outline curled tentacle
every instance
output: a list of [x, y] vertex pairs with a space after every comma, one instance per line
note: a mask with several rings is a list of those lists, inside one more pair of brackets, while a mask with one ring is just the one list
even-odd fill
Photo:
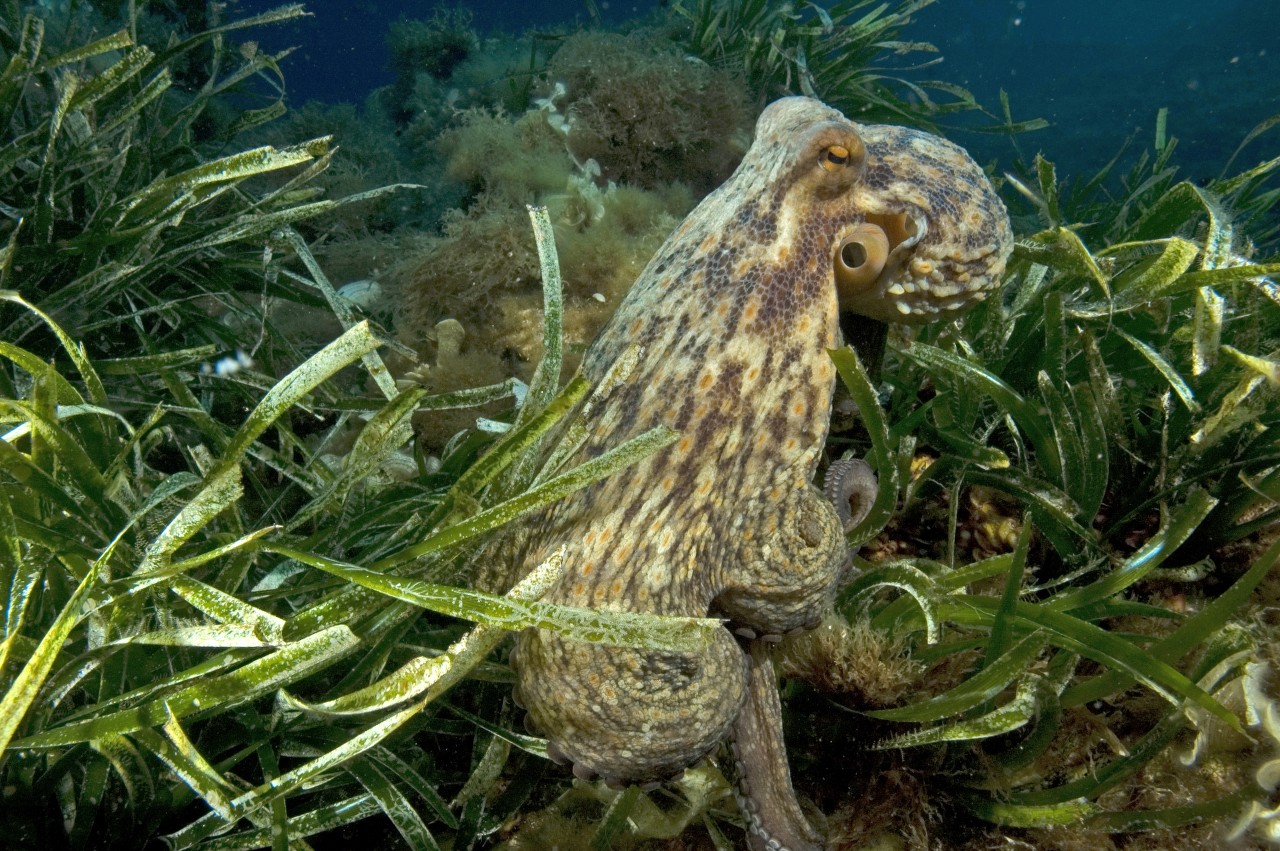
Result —
[[831, 502], [840, 518], [845, 534], [857, 526], [869, 513], [875, 501], [878, 491], [878, 480], [870, 465], [861, 459], [844, 458], [830, 463], [823, 481], [823, 494]]

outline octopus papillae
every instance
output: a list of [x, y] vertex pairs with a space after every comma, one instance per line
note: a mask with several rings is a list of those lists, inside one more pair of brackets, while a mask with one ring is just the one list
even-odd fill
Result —
[[678, 431], [678, 441], [636, 465], [536, 515], [492, 554], [482, 585], [502, 587], [564, 546], [566, 572], [545, 599], [575, 606], [725, 618], [726, 624], [709, 651], [692, 657], [578, 642], [541, 630], [521, 633], [513, 653], [518, 697], [554, 759], [572, 763], [575, 774], [620, 783], [648, 783], [672, 777], [729, 740], [751, 847], [759, 849], [820, 849], [823, 840], [800, 812], [789, 777], [768, 639], [812, 627], [822, 619], [850, 562], [841, 514], [812, 482], [826, 439], [836, 375], [826, 350], [840, 345], [840, 313], [849, 311], [883, 321], [916, 323], [953, 316], [997, 287], [1012, 245], [1007, 213], [983, 172], [962, 149], [934, 135], [902, 127], [857, 124], [815, 99], [792, 97], [773, 102], [759, 117], [754, 143], [731, 178], [699, 204], [659, 250], [585, 355], [582, 371], [598, 383], [626, 353], [641, 353], [631, 375], [599, 401], [581, 461], [658, 425]]

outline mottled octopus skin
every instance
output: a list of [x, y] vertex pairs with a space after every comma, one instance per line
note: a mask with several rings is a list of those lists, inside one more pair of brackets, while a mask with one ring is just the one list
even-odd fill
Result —
[[[748, 656], [730, 629], [777, 635], [816, 624], [828, 607], [849, 559], [841, 522], [832, 506], [811, 483], [825, 441], [836, 375], [826, 350], [839, 345], [838, 304], [832, 260], [843, 236], [871, 215], [908, 214], [920, 229], [910, 258], [895, 258], [894, 279], [876, 283], [882, 289], [921, 280], [921, 287], [900, 287], [903, 301], [932, 305], [924, 288], [931, 274], [956, 291], [944, 297], [943, 313], [957, 310], [997, 284], [1009, 246], [1006, 217], [985, 178], [963, 151], [936, 137], [904, 128], [857, 125], [812, 98], [787, 98], [770, 105], [759, 118], [755, 142], [732, 177], [693, 211], [654, 257], [585, 356], [582, 372], [597, 384], [626, 352], [641, 352], [632, 375], [597, 402], [589, 436], [576, 460], [587, 460], [655, 426], [666, 425], [681, 435], [670, 447], [538, 514], [488, 559], [481, 585], [502, 588], [562, 546], [567, 548], [565, 575], [544, 599], [578, 606], [684, 615], [721, 615], [730, 621], [709, 650], [693, 657], [574, 642], [545, 631], [526, 630], [513, 653], [519, 699], [538, 730], [582, 773], [633, 783], [664, 779], [697, 761], [730, 734], [748, 693]], [[862, 151], [866, 154], [835, 163], [828, 151]], [[888, 314], [919, 318], [919, 312], [889, 307]]]

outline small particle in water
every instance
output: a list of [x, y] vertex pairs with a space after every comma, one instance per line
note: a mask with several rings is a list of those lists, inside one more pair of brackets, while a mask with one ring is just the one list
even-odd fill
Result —
[[606, 303], [606, 297], [601, 292], [597, 292], [592, 295], [592, 298], [598, 302], [602, 303]]
[[201, 366], [201, 373], [206, 374], [212, 374], [222, 377], [227, 377], [242, 369], [252, 367], [254, 362], [251, 356], [238, 349], [235, 354], [220, 359], [212, 364], [206, 363]]

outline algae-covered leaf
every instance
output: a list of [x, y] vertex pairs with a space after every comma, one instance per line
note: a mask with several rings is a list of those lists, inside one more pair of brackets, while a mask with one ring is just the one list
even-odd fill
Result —
[[848, 534], [851, 545], [856, 546], [872, 538], [887, 524], [895, 508], [900, 488], [900, 479], [894, 443], [874, 388], [860, 360], [851, 347], [827, 351], [843, 383], [858, 407], [859, 416], [870, 437], [872, 445], [870, 457], [879, 482], [875, 502], [862, 522]]
[[1074, 230], [1064, 226], [1059, 226], [1037, 233], [1015, 245], [1015, 254], [1052, 268], [1064, 274], [1084, 278], [1092, 282], [1103, 297], [1109, 298], [1111, 293], [1109, 276], [1105, 273]]
[[1250, 802], [1265, 798], [1265, 790], [1252, 784], [1246, 784], [1242, 788], [1221, 797], [1177, 807], [1143, 810], [1125, 810], [1110, 812], [1094, 811], [1084, 822], [1090, 828], [1120, 834], [1127, 834], [1148, 831], [1171, 831], [1197, 824], [1206, 824], [1240, 813]]
[[1029, 516], [1024, 516], [1021, 522], [1010, 568], [1006, 576], [999, 606], [995, 611], [989, 638], [984, 650], [980, 668], [985, 669], [995, 664], [997, 659], [1006, 655], [1014, 639], [1014, 623], [1016, 603], [1023, 589], [1033, 525]]
[[608, 851], [616, 847], [616, 843], [623, 835], [638, 800], [643, 793], [638, 785], [631, 785], [618, 793], [610, 803], [594, 834], [591, 839], [590, 846], [591, 851]]
[[516, 496], [482, 511], [430, 535], [427, 539], [373, 565], [373, 570], [384, 571], [396, 565], [440, 551], [495, 529], [518, 516], [556, 501], [647, 457], [675, 440], [678, 433], [661, 426], [652, 429]]
[[[381, 809], [366, 792], [358, 795], [345, 798], [290, 816], [286, 824], [287, 834], [303, 849], [302, 838], [330, 831], [337, 831], [377, 814]], [[201, 851], [254, 851], [272, 846], [273, 839], [282, 834], [276, 825], [271, 825], [205, 839], [200, 845]], [[234, 823], [234, 817], [215, 813], [224, 823]], [[190, 847], [184, 845], [174, 847]]]
[[221, 624], [238, 626], [257, 636], [262, 643], [283, 644], [283, 620], [211, 585], [185, 576], [174, 576], [170, 586], [171, 590], [198, 610]]
[[387, 458], [398, 451], [412, 436], [412, 416], [427, 393], [426, 388], [416, 387], [399, 393], [368, 420], [357, 436], [353, 446], [344, 458], [338, 474], [311, 502], [295, 513], [285, 528], [290, 530], [299, 528], [339, 504], [351, 487], [382, 467]]
[[1063, 592], [1049, 599], [1045, 605], [1059, 611], [1069, 611], [1109, 599], [1119, 594], [1148, 574], [1185, 543], [1218, 502], [1206, 492], [1198, 488], [1191, 491], [1186, 501], [1175, 510], [1158, 532], [1154, 535], [1135, 553], [1104, 577], [1086, 586]]
[[945, 725], [907, 732], [876, 743], [873, 747], [877, 750], [912, 747], [944, 742], [967, 741], [989, 738], [1007, 733], [1025, 726], [1034, 716], [1037, 705], [1037, 692], [1042, 684], [1039, 676], [1029, 674], [1022, 678], [1014, 697], [1009, 703], [981, 716]]
[[1007, 412], [1037, 451], [1039, 462], [1057, 478], [1061, 478], [1061, 461], [1056, 444], [1037, 407], [1027, 400], [1005, 381], [988, 369], [950, 352], [919, 342], [914, 342], [902, 350], [903, 354], [928, 368], [942, 371], [969, 386], [975, 387], [989, 396], [1003, 411]]
[[370, 750], [370, 757], [398, 777], [428, 805], [437, 818], [451, 828], [455, 828], [459, 825], [457, 819], [448, 805], [432, 785], [407, 762], [388, 748], [379, 746]]
[[1272, 387], [1280, 387], [1280, 359], [1251, 355], [1241, 351], [1231, 346], [1223, 345], [1222, 350], [1248, 369], [1267, 380]]
[[174, 552], [216, 516], [241, 496], [240, 463], [254, 441], [286, 411], [318, 385], [378, 345], [367, 321], [353, 327], [301, 364], [273, 386], [262, 398], [241, 427], [230, 440], [217, 461], [206, 475], [204, 487], [170, 522], [158, 537], [149, 545], [135, 574], [136, 579], [153, 579], [167, 567]]
[[347, 762], [344, 767], [374, 799], [412, 851], [438, 851], [440, 847], [413, 806], [396, 785], [366, 756], [361, 756]]
[[52, 668], [64, 644], [81, 617], [81, 610], [116, 545], [113, 541], [85, 575], [53, 621], [36, 648], [0, 700], [0, 756], [4, 753]]
[[1196, 290], [1193, 312], [1193, 330], [1191, 359], [1193, 376], [1201, 376], [1210, 370], [1216, 362], [1221, 343], [1226, 299], [1221, 296], [1208, 287], [1202, 287]]
[[202, 679], [167, 696], [130, 709], [105, 714], [86, 720], [49, 728], [15, 743], [14, 747], [27, 748], [56, 747], [89, 741], [103, 736], [126, 734], [142, 728], [161, 725], [170, 717], [182, 718], [200, 712], [225, 710], [245, 703], [329, 666], [358, 647], [361, 641], [345, 626], [335, 626], [284, 646], [273, 652], [226, 673]]
[[[1172, 237], [1166, 240], [1159, 256], [1143, 268], [1140, 274], [1122, 277], [1116, 281], [1114, 305], [1117, 310], [1144, 304], [1172, 293], [1180, 279], [1191, 267], [1200, 252], [1200, 247], [1194, 243], [1179, 237]], [[1110, 251], [1115, 253], [1121, 246], [1112, 246]]]
[[554, 232], [546, 207], [529, 206], [528, 211], [532, 223], [540, 266], [544, 298], [543, 317], [543, 356], [535, 370], [520, 416], [525, 417], [538, 413], [552, 400], [559, 385], [562, 363], [563, 288], [558, 258], [554, 243]]
[[173, 82], [169, 69], [165, 68], [157, 72], [151, 80], [122, 106], [102, 122], [98, 129], [99, 136], [106, 138], [138, 118], [144, 109], [155, 101], [170, 88]]
[[81, 46], [69, 49], [40, 63], [36, 71], [41, 72], [72, 64], [77, 64], [91, 58], [115, 51], [124, 50], [135, 44], [127, 30], [119, 30]]
[[177, 719], [171, 716], [163, 723], [164, 736], [149, 729], [137, 730], [131, 735], [139, 744], [160, 760], [217, 813], [229, 813], [228, 793], [233, 793], [235, 787], [214, 769], [191, 741]]
[[1037, 154], [1035, 161], [1035, 165], [1040, 186], [1043, 207], [1048, 223], [1055, 228], [1061, 225], [1062, 217], [1059, 203], [1058, 184], [1056, 170], [1053, 164], [1042, 156]]
[[[1179, 706], [1183, 700], [1189, 700], [1212, 714], [1236, 732], [1244, 730], [1239, 719], [1212, 696], [1185, 675], [1129, 640], [1099, 626], [1043, 605], [1020, 601], [1015, 606], [1015, 626], [1020, 632], [1043, 628], [1048, 635], [1050, 643], [1094, 660], [1112, 669], [1125, 672], [1174, 706]], [[999, 600], [971, 594], [947, 596], [938, 601], [940, 616], [975, 625], [988, 625]]]
[[599, 610], [501, 597], [470, 589], [432, 584], [400, 577], [273, 545], [269, 549], [389, 597], [443, 614], [469, 620], [499, 629], [514, 631], [530, 628], [548, 629], [570, 639], [672, 653], [699, 653], [709, 647], [722, 625], [720, 620], [712, 618], [662, 616], [638, 612]]
[[1170, 363], [1151, 345], [1129, 334], [1117, 326], [1114, 331], [1148, 361], [1165, 380], [1189, 411], [1195, 413], [1200, 411], [1200, 405], [1195, 399], [1193, 391], [1186, 381]]
[[[414, 699], [423, 707], [456, 683], [479, 663], [507, 634], [506, 630], [479, 624], [437, 657], [414, 657], [390, 674], [363, 688], [323, 702], [308, 702], [283, 692], [282, 699], [286, 704], [310, 713], [327, 716], [357, 715], [388, 709]], [[515, 601], [534, 601], [541, 597], [563, 573], [564, 547], [536, 567], [507, 592], [506, 598]]]
[[[336, 717], [385, 711], [415, 698], [438, 681], [455, 664], [451, 654], [447, 652], [436, 657], [417, 656], [370, 685], [334, 699], [321, 702], [308, 702], [287, 693], [283, 696], [285, 705], [316, 715]], [[496, 638], [500, 639], [506, 633], [496, 630]]]
[[1046, 644], [1045, 636], [1037, 631], [1024, 637], [989, 665], [950, 690], [910, 705], [881, 710], [869, 710], [864, 713], [881, 720], [905, 722], [932, 722], [951, 715], [957, 715], [996, 697], [1027, 670]]
[[420, 712], [420, 707], [413, 705], [384, 718], [377, 723], [345, 740], [342, 744], [238, 796], [230, 802], [232, 817], [228, 819], [217, 813], [209, 813], [166, 839], [175, 851], [193, 847], [208, 837], [223, 830], [237, 819], [286, 798], [323, 775], [340, 767], [353, 758], [374, 748]]
[[[37, 317], [52, 331], [78, 371], [87, 388], [89, 401], [96, 405], [105, 406], [107, 401], [106, 391], [96, 370], [90, 361], [83, 345], [66, 332], [53, 318], [40, 308], [28, 301], [16, 291], [0, 290], [0, 301], [8, 301], [19, 305], [29, 311]], [[16, 355], [22, 351], [15, 346], [6, 345], [7, 351]], [[60, 384], [66, 381], [61, 379]], [[78, 402], [79, 397], [75, 394]]]
[[264, 146], [203, 163], [173, 175], [161, 176], [126, 200], [122, 213], [115, 223], [117, 229], [131, 228], [158, 217], [172, 216], [172, 205], [183, 202], [184, 197], [196, 202], [199, 196], [192, 193], [298, 165], [324, 155], [328, 151], [329, 137], [321, 137], [310, 141], [277, 149], [270, 146]]
[[1010, 827], [1035, 828], [1067, 827], [1078, 824], [1099, 810], [1098, 806], [1082, 797], [1056, 803], [1035, 805], [1011, 803], [975, 793], [965, 793], [958, 796], [960, 803], [976, 816], [986, 821]]
[[[1069, 404], [1063, 392], [1046, 371], [1041, 370], [1036, 376], [1038, 389], [1047, 409], [1047, 419], [1052, 429], [1057, 456], [1061, 460], [1060, 483], [1063, 491], [1079, 505], [1078, 495], [1095, 492], [1096, 487], [1084, 478], [1092, 468], [1088, 465], [1073, 405]], [[1077, 519], [1086, 522], [1091, 518], [1077, 513]]]
[[112, 643], [119, 644], [184, 647], [235, 648], [267, 648], [271, 646], [252, 629], [236, 624], [203, 624], [205, 625], [181, 626], [134, 634]]
[[[1210, 637], [1224, 628], [1246, 602], [1253, 591], [1275, 567], [1280, 558], [1280, 542], [1275, 542], [1253, 562], [1249, 570], [1226, 590], [1204, 605], [1201, 610], [1183, 622], [1170, 634], [1151, 645], [1147, 651], [1154, 659], [1171, 664], [1176, 662], [1200, 646]], [[1114, 669], [1074, 685], [1062, 694], [1063, 706], [1081, 705], [1121, 691], [1133, 684], [1133, 677], [1122, 670]]]
[[841, 593], [847, 599], [854, 599], [877, 588], [890, 587], [904, 591], [916, 603], [924, 620], [927, 644], [936, 644], [940, 636], [939, 619], [934, 598], [936, 593], [934, 581], [920, 569], [903, 562], [879, 566], [862, 574]]
[[77, 91], [70, 103], [72, 109], [87, 109], [93, 106], [96, 102], [139, 75], [154, 58], [152, 51], [145, 46], [137, 46], [127, 51], [115, 62], [105, 70], [97, 74]]
[[1269, 399], [1267, 378], [1259, 374], [1252, 374], [1244, 377], [1224, 396], [1217, 410], [1205, 418], [1190, 438], [1192, 446], [1199, 451], [1203, 452], [1220, 441], [1226, 436], [1255, 421], [1264, 414], [1268, 407]]

